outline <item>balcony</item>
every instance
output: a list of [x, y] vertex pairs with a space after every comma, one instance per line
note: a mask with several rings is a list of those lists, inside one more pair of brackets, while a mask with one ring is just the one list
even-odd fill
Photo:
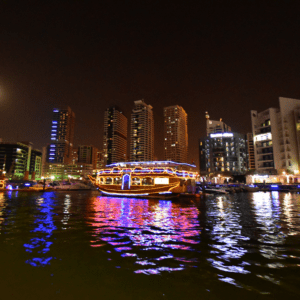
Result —
[[257, 155], [264, 155], [273, 154], [273, 150], [272, 150], [265, 152], [261, 151], [257, 151]]
[[263, 143], [259, 143], [256, 145], [256, 149], [257, 148], [261, 149], [266, 148], [274, 146], [272, 144], [266, 145], [261, 144]]
[[271, 159], [258, 159], [259, 162], [273, 162], [273, 159], [269, 158]]
[[272, 166], [266, 167], [262, 166], [258, 166], [258, 169], [265, 169], [263, 170], [270, 169], [274, 169], [274, 167]]
[[[260, 131], [260, 130], [265, 128], [269, 128], [272, 126], [270, 125], [267, 125], [263, 126], [259, 126], [255, 127], [256, 131]], [[270, 129], [270, 131], [271, 131], [271, 130]]]

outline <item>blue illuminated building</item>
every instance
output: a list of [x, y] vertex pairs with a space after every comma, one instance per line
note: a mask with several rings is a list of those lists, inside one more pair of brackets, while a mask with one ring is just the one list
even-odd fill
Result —
[[67, 164], [72, 162], [72, 155], [74, 134], [75, 114], [68, 106], [67, 109], [53, 109], [53, 114], [51, 128], [51, 144], [47, 148], [47, 163], [65, 163]]

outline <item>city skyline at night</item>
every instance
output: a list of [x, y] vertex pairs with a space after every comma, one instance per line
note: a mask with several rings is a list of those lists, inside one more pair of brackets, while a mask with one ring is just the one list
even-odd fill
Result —
[[55, 3], [38, 3], [34, 1], [25, 1], [16, 5], [8, 0], [1, 3], [0, 60], [1, 69], [0, 78], [0, 137], [5, 141], [30, 140], [39, 149], [48, 143], [51, 120], [51, 112], [54, 107], [70, 106], [76, 115], [74, 144], [94, 145], [102, 149], [103, 135], [103, 113], [111, 105], [124, 107], [123, 112], [129, 121], [134, 100], [143, 99], [153, 107], [155, 126], [155, 156], [163, 160], [163, 108], [172, 105], [183, 106], [189, 117], [189, 162], [198, 160], [198, 139], [205, 135], [205, 111], [209, 112], [212, 119], [222, 119], [232, 127], [232, 131], [245, 134], [251, 131], [251, 110], [262, 111], [271, 107], [278, 107], [278, 97], [300, 99], [299, 78], [299, 40], [296, 34], [298, 26], [298, 2], [273, 3], [268, 1], [250, 3], [238, 2], [230, 4], [224, 1], [193, 1], [187, 4], [172, 2], [149, 1], [126, 3], [112, 3], [106, 0], [99, 3], [74, 3], [70, 5], [63, 1]]

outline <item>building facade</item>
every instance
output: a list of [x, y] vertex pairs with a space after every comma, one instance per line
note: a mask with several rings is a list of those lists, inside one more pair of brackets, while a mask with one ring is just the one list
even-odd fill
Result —
[[73, 149], [74, 132], [75, 120], [75, 114], [69, 106], [65, 109], [54, 109], [53, 112], [52, 122], [51, 129], [51, 144], [47, 148], [47, 163], [63, 163], [67, 164], [72, 163]]
[[300, 147], [300, 100], [281, 97], [279, 99], [279, 108], [270, 108], [264, 111], [258, 113], [257, 111], [252, 110], [251, 113], [252, 128], [255, 154], [255, 168], [258, 173], [275, 174], [284, 172], [299, 173]]
[[77, 162], [80, 164], [92, 164], [93, 158], [94, 147], [89, 145], [81, 145], [79, 146], [78, 147], [78, 151], [77, 153], [78, 157]]
[[40, 178], [42, 169], [42, 152], [38, 150], [32, 149], [32, 144], [27, 142], [7, 143], [2, 142], [0, 145], [0, 169], [1, 173], [6, 175], [7, 178], [14, 179], [36, 179]]
[[248, 133], [247, 136], [247, 154], [248, 162], [247, 166], [248, 170], [255, 170], [255, 153], [254, 148], [253, 135], [252, 133]]
[[103, 149], [103, 153], [104, 165], [110, 164], [115, 162], [119, 162], [126, 161], [127, 157], [127, 118], [123, 114], [121, 110], [117, 107], [110, 107], [105, 111], [104, 120], [104, 126]]
[[30, 158], [29, 175], [31, 175], [31, 178], [32, 180], [41, 178], [42, 174], [42, 152], [38, 150], [32, 148]]
[[43, 171], [43, 176], [46, 178], [55, 178], [52, 180], [64, 181], [64, 180], [85, 178], [86, 179], [88, 175], [93, 175], [93, 168], [92, 164], [55, 164], [47, 163]]
[[247, 167], [247, 157], [246, 140], [245, 135], [237, 133], [231, 132], [221, 132], [219, 133], [212, 133], [208, 136], [200, 139], [199, 144], [199, 155], [200, 171], [201, 175], [206, 175], [220, 173], [225, 172], [229, 172], [233, 175], [241, 175], [246, 173]]
[[[96, 159], [96, 163], [94, 169], [98, 169], [97, 170], [101, 169], [105, 167], [104, 163], [104, 159], [103, 150], [97, 149]], [[93, 164], [94, 166], [94, 163]]]
[[93, 167], [93, 169], [100, 169], [102, 166], [102, 152], [97, 148], [91, 145], [80, 145], [77, 152], [78, 158], [76, 164], [80, 164], [78, 165], [85, 164], [91, 164]]
[[188, 155], [188, 133], [187, 114], [181, 106], [175, 105], [175, 106], [164, 107], [164, 160], [178, 162], [183, 163], [187, 163]]
[[206, 128], [207, 136], [200, 139], [199, 142], [199, 157], [200, 171], [201, 175], [213, 175], [225, 173], [232, 175], [243, 175], [247, 170], [248, 160], [247, 155], [246, 136], [242, 134], [231, 132], [231, 128], [220, 119], [220, 121], [211, 120], [207, 111], [206, 114]]
[[212, 133], [229, 132], [231, 132], [231, 127], [226, 124], [222, 121], [222, 117], [219, 121], [217, 120], [211, 120], [209, 115], [207, 111], [205, 115], [206, 119], [206, 128], [207, 136], [208, 136]]
[[134, 102], [134, 107], [132, 111], [131, 118], [131, 126], [130, 157], [130, 161], [134, 162], [143, 161], [154, 161], [154, 121], [152, 107], [151, 105], [147, 105], [143, 100], [138, 100]]

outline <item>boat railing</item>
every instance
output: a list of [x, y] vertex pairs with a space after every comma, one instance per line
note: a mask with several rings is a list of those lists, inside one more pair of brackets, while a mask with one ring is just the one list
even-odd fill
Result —
[[185, 171], [183, 170], [179, 170], [168, 168], [149, 168], [145, 169], [137, 168], [133, 169], [129, 168], [126, 168], [122, 169], [108, 169], [100, 170], [97, 175], [106, 175], [111, 174], [115, 175], [131, 173], [132, 175], [137, 174], [161, 174], [165, 173], [171, 175], [175, 175], [178, 177], [191, 178], [193, 179], [197, 177], [197, 173]]

